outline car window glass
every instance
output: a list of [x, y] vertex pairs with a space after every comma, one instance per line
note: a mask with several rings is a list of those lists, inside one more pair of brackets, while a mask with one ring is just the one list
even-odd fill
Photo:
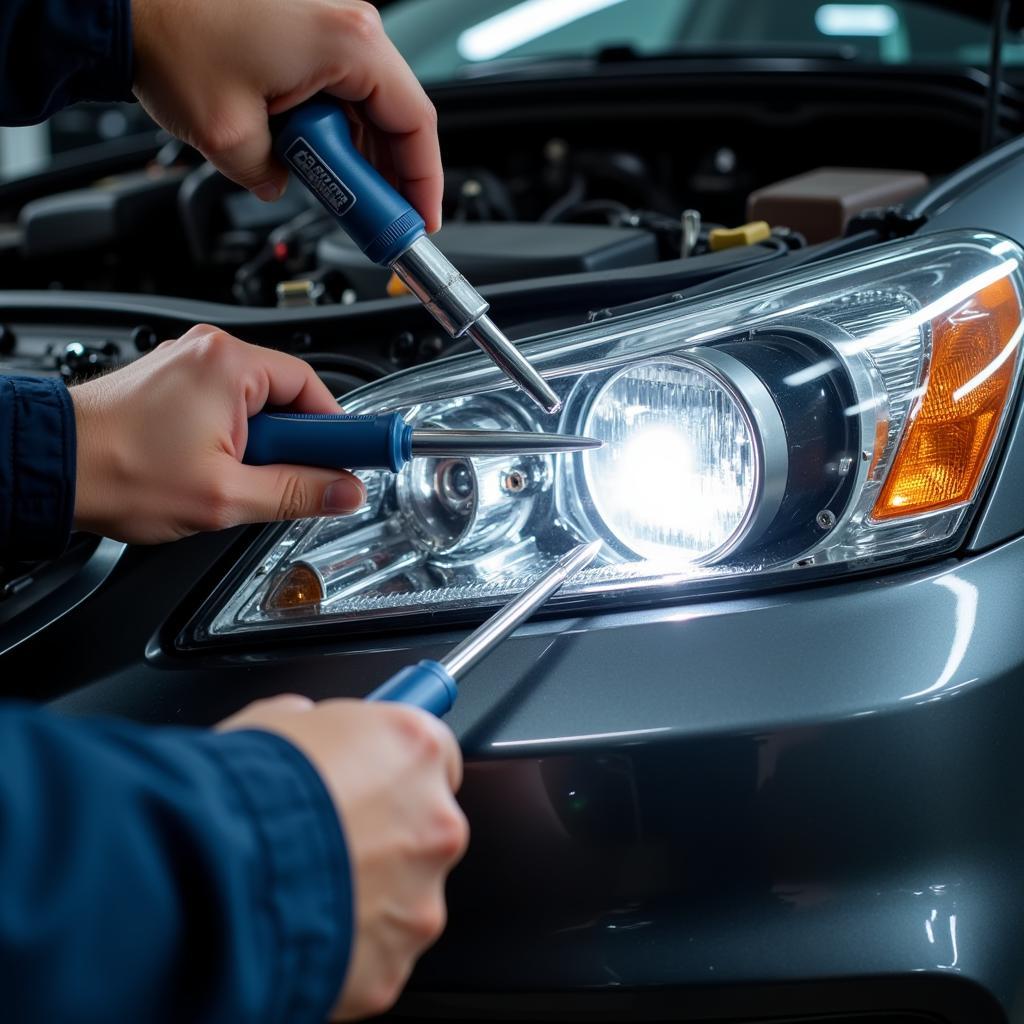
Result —
[[[766, 53], [816, 51], [889, 64], [937, 63], [984, 66], [988, 58], [989, 30], [986, 18], [975, 19], [916, 0], [893, 0], [887, 3], [824, 3], [819, 0], [647, 0], [433, 0], [399, 0], [383, 12], [387, 30], [419, 76], [428, 82], [449, 79], [496, 61], [506, 62], [593, 56], [603, 50], [627, 48], [640, 56], [706, 50], [725, 56], [731, 46], [756, 56], [759, 47]], [[1004, 51], [1007, 64], [1024, 64], [1024, 39], [1016, 32], [1008, 34]]]

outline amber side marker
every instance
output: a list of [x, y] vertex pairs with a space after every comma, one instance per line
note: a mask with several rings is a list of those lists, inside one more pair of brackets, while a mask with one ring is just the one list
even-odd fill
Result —
[[1010, 278], [1002, 278], [977, 291], [970, 299], [932, 321], [932, 350], [926, 390], [904, 436], [871, 516], [879, 521], [936, 511], [970, 501], [974, 497], [997, 434], [1002, 414], [1011, 396], [1020, 349], [1022, 308], [1016, 289]]
[[263, 602], [263, 608], [267, 611], [281, 611], [318, 604], [323, 600], [324, 594], [322, 582], [316, 572], [308, 566], [300, 563], [289, 568], [272, 586]]

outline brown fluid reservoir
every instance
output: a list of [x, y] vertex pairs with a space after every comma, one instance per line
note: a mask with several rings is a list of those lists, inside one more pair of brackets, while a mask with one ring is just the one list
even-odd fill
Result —
[[747, 220], [763, 220], [774, 226], [785, 226], [802, 233], [811, 244], [842, 236], [850, 220], [864, 210], [899, 203], [922, 191], [928, 184], [927, 176], [916, 171], [863, 168], [822, 167], [751, 192], [747, 201]]

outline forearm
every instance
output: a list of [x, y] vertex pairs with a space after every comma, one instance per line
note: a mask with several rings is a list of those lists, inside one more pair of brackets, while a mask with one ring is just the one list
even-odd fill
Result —
[[0, 990], [11, 1019], [86, 1021], [323, 1021], [342, 983], [350, 944], [351, 916], [347, 855], [331, 800], [310, 764], [289, 743], [263, 732], [218, 735], [182, 730], [145, 730], [122, 723], [70, 721], [35, 709], [0, 710]]
[[0, 6], [0, 123], [8, 125], [26, 124], [41, 121], [62, 107], [78, 100], [130, 100], [133, 75], [133, 56], [130, 0], [5, 0]]

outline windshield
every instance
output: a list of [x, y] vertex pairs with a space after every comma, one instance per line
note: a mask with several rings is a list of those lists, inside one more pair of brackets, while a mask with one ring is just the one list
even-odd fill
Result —
[[[421, 80], [431, 85], [470, 75], [489, 74], [532, 62], [590, 58], [610, 49], [627, 58], [676, 54], [707, 55], [720, 60], [747, 55], [816, 55], [895, 65], [988, 65], [989, 31], [986, 19], [991, 0], [976, 0], [986, 16], [973, 19], [920, 0], [893, 0], [887, 3], [829, 3], [818, 0], [394, 0], [386, 5], [380, 0], [385, 28]], [[39, 172], [56, 158], [85, 146], [153, 133], [154, 127], [138, 104], [86, 104], [64, 109], [43, 125], [0, 129], [0, 182]], [[1003, 59], [1010, 67], [1024, 65], [1024, 36], [1014, 31], [1006, 36]]]
[[[894, 0], [888, 3], [823, 3], [815, 0], [526, 0], [398, 0], [383, 11], [386, 29], [422, 81], [439, 82], [474, 72], [503, 69], [511, 61], [590, 57], [608, 49], [631, 51], [639, 56], [692, 52], [783, 53], [832, 55], [888, 64], [925, 64], [985, 65], [988, 59], [989, 31], [985, 18], [976, 20], [914, 0]], [[1018, 32], [1008, 35], [1004, 51], [1006, 63], [1024, 64], [1024, 40]]]

